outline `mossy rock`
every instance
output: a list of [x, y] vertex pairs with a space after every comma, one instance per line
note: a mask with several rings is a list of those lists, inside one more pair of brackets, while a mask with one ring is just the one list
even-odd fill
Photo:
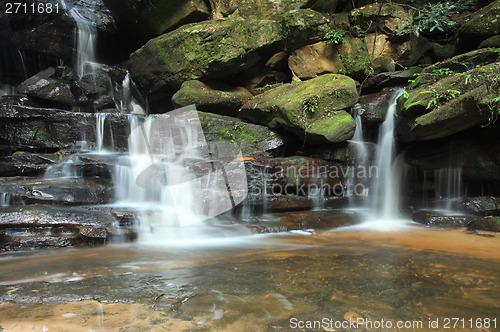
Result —
[[286, 49], [291, 50], [298, 48], [302, 46], [316, 42], [321, 41], [330, 28], [328, 19], [322, 14], [311, 9], [301, 9], [288, 12], [283, 15], [281, 19], [281, 22], [283, 29], [285, 44]]
[[307, 0], [227, 0], [221, 1], [219, 0], [220, 9], [222, 14], [225, 16], [235, 15], [249, 20], [264, 19], [275, 19], [287, 12], [293, 10], [297, 10], [306, 6], [311, 1]]
[[477, 47], [480, 48], [500, 48], [500, 35], [496, 35], [494, 36], [489, 38], [480, 43], [481, 44]]
[[472, 18], [463, 26], [460, 32], [464, 37], [469, 39], [474, 42], [478, 42], [489, 37], [500, 34], [500, 0], [498, 0], [493, 3], [483, 8], [474, 14]]
[[237, 144], [241, 150], [244, 156], [257, 156], [268, 155], [268, 151], [276, 149], [285, 145], [285, 139], [279, 134], [271, 130], [267, 127], [245, 122], [237, 118], [198, 111], [198, 115], [205, 137], [208, 142], [228, 142]]
[[206, 83], [196, 80], [191, 80], [183, 83], [180, 90], [172, 97], [173, 104], [178, 107], [182, 107], [194, 104], [199, 110], [218, 114], [235, 115], [238, 110], [246, 100], [252, 97], [252, 94], [246, 89], [242, 87], [236, 87], [217, 82], [210, 82]]
[[286, 84], [256, 96], [250, 100], [241, 108], [240, 116], [251, 121], [266, 125], [272, 128], [282, 128], [296, 134], [312, 144], [343, 142], [351, 138], [355, 129], [355, 123], [351, 116], [343, 110], [357, 103], [358, 97], [355, 81], [346, 76], [337, 74], [327, 74], [311, 80], [295, 84]]
[[378, 25], [386, 31], [392, 31], [396, 29], [404, 29], [411, 25], [413, 14], [413, 9], [408, 10], [398, 4], [384, 3], [376, 3], [353, 9], [350, 13], [351, 20], [357, 23], [365, 31], [370, 30], [368, 29], [374, 30], [377, 25]]
[[448, 136], [485, 123], [492, 114], [492, 107], [496, 104], [495, 99], [498, 95], [498, 80], [500, 72], [500, 63], [497, 62], [465, 72], [460, 75], [452, 75], [425, 87], [410, 91], [406, 97], [401, 98], [398, 102], [398, 124], [396, 130], [401, 140], [407, 141], [435, 139]]
[[228, 18], [199, 23], [185, 25], [178, 29], [151, 40], [130, 56], [129, 69], [134, 80], [144, 92], [149, 93], [158, 92], [162, 90], [178, 90], [184, 81], [200, 79], [205, 80], [233, 77], [237, 73], [249, 68], [261, 59], [258, 51], [278, 47], [283, 37], [281, 25], [277, 22], [264, 20], [254, 21], [248, 21], [236, 18]]
[[469, 70], [474, 69], [479, 66], [482, 66], [493, 63], [499, 60], [500, 54], [500, 49], [492, 48], [485, 48], [458, 55], [450, 59], [442, 61], [427, 67], [423, 70], [413, 86], [420, 86], [436, 82], [441, 79], [448, 76], [460, 73], [463, 73]]

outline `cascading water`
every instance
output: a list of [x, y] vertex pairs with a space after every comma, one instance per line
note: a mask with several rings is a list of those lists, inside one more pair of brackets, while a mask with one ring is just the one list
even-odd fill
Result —
[[[356, 124], [356, 129], [353, 137], [349, 142], [353, 144], [356, 156], [354, 165], [350, 166], [349, 175], [347, 181], [347, 196], [351, 198], [351, 206], [358, 203], [356, 199], [358, 196], [367, 197], [369, 193], [368, 183], [364, 179], [357, 176], [356, 169], [367, 170], [369, 169], [369, 156], [366, 144], [364, 140], [363, 127], [361, 115], [364, 110], [354, 106], [352, 114]], [[362, 188], [362, 190], [358, 190], [358, 188]]]
[[398, 215], [399, 189], [399, 179], [396, 175], [401, 173], [396, 169], [397, 165], [393, 165], [395, 149], [394, 138], [394, 132], [396, 105], [397, 100], [402, 93], [401, 89], [394, 92], [390, 101], [385, 120], [382, 124], [379, 130], [379, 136], [377, 146], [377, 151], [375, 159], [375, 163], [378, 174], [373, 184], [374, 189], [373, 202], [372, 208], [376, 211], [383, 220], [390, 220], [397, 219]]
[[75, 69], [79, 78], [81, 78], [87, 74], [93, 73], [96, 66], [96, 55], [97, 33], [95, 26], [78, 12], [74, 7], [68, 12], [77, 24], [77, 45]]
[[435, 200], [436, 200], [438, 209], [442, 209], [446, 211], [451, 211], [453, 202], [461, 198], [463, 189], [462, 186], [462, 168], [442, 168], [434, 171]]

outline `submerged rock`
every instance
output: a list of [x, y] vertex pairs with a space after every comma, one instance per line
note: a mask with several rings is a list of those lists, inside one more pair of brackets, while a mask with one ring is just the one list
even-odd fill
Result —
[[343, 110], [353, 105], [359, 99], [355, 83], [352, 79], [346, 76], [334, 74], [327, 74], [314, 79], [296, 84], [286, 84], [270, 90], [256, 96], [247, 102], [240, 111], [240, 116], [253, 122], [267, 125], [272, 128], [281, 128], [291, 132], [303, 138], [309, 143], [318, 144], [330, 142], [336, 143], [348, 140], [353, 136], [355, 129], [355, 123], [351, 116]]

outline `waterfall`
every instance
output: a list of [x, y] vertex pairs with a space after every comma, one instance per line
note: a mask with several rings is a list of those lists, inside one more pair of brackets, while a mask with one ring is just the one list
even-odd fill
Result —
[[106, 113], [97, 113], [95, 114], [96, 118], [96, 148], [98, 153], [104, 152], [103, 144], [104, 140], [104, 126], [106, 117]]
[[452, 205], [454, 201], [459, 199], [462, 195], [462, 168], [442, 168], [440, 169], [434, 170], [435, 199], [437, 203], [437, 209], [443, 209], [448, 211], [452, 210]]
[[0, 193], [0, 207], [10, 206], [10, 200], [8, 194], [9, 193]]
[[[369, 156], [363, 133], [363, 126], [361, 116], [364, 110], [358, 104], [353, 107], [352, 115], [356, 124], [356, 129], [353, 137], [349, 142], [353, 145], [355, 153], [354, 157], [355, 161], [350, 167], [349, 174], [347, 181], [347, 190], [346, 195], [351, 198], [351, 205], [356, 204], [356, 200], [357, 196], [368, 197], [369, 190], [368, 185], [364, 179], [357, 176], [356, 168], [357, 169], [365, 170], [365, 175], [369, 168]], [[362, 185], [362, 191], [357, 190], [358, 185]]]

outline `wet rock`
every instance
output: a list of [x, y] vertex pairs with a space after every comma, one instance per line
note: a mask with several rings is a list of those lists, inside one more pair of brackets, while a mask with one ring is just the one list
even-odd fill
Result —
[[484, 217], [480, 219], [475, 219], [471, 221], [468, 225], [468, 228], [471, 230], [488, 231], [496, 233], [500, 232], [500, 218], [498, 217]]
[[394, 95], [394, 91], [384, 91], [380, 92], [361, 96], [357, 104], [353, 105], [353, 110], [357, 112], [361, 115], [363, 121], [367, 123], [377, 125], [381, 123], [385, 120], [388, 107], [393, 95]]
[[230, 117], [207, 113], [202, 112], [198, 112], [200, 121], [205, 137], [207, 141], [216, 143], [222, 141], [229, 141], [237, 143], [241, 151], [244, 156], [254, 156], [265, 155], [266, 151], [270, 151], [278, 149], [286, 144], [285, 138], [281, 135], [271, 130], [267, 127], [244, 122], [239, 119]]
[[48, 167], [58, 161], [58, 156], [51, 154], [39, 154], [18, 152], [10, 156], [0, 157], [0, 177], [17, 176], [31, 176], [42, 175]]
[[[310, 154], [309, 155], [310, 157], [315, 158], [326, 160], [339, 162], [343, 163], [347, 163], [347, 165], [360, 165], [363, 161], [358, 158], [360, 158], [357, 143], [351, 142], [347, 142], [336, 145], [329, 145], [314, 147], [309, 150]], [[368, 159], [372, 160], [375, 154], [376, 150], [376, 144], [367, 142], [365, 142], [365, 146], [368, 152]]]
[[142, 90], [149, 94], [163, 89], [178, 90], [184, 81], [199, 79], [203, 80], [233, 77], [237, 73], [254, 65], [261, 58], [257, 53], [260, 49], [272, 47], [280, 42], [283, 37], [280, 33], [281, 25], [273, 21], [246, 21], [242, 19], [229, 18], [187, 25], [151, 40], [131, 55], [129, 66], [132, 77]]
[[341, 142], [352, 138], [355, 128], [355, 123], [351, 116], [342, 109], [352, 106], [358, 99], [355, 82], [350, 78], [342, 75], [332, 74], [327, 74], [311, 80], [297, 84], [285, 84], [254, 97], [243, 106], [240, 112], [240, 116], [253, 122], [267, 125], [271, 128], [282, 128], [295, 134], [312, 144], [318, 144], [330, 142], [335, 143]]
[[0, 207], [0, 247], [4, 249], [17, 250], [24, 248], [41, 247], [62, 247], [105, 243], [120, 235], [127, 239], [135, 238], [135, 231], [130, 228], [119, 228], [114, 218], [109, 212], [93, 210], [86, 208], [56, 208], [40, 206], [34, 207]]
[[15, 202], [18, 204], [40, 204], [67, 205], [104, 204], [110, 203], [113, 199], [114, 193], [112, 184], [107, 180], [98, 177], [92, 178], [72, 178], [50, 179], [34, 179], [26, 178], [12, 177], [10, 178], [0, 178], [0, 191], [6, 195], [11, 205]]
[[163, 33], [173, 30], [185, 24], [203, 21], [209, 18], [210, 14], [210, 9], [205, 1], [199, 0], [178, 1], [172, 0], [163, 1], [159, 0], [148, 1], [128, 0], [123, 1], [119, 0], [103, 0], [108, 7], [122, 30], [125, 31], [129, 38], [135, 40], [135, 42], [144, 42]]
[[43, 78], [38, 76], [34, 76], [24, 82], [18, 87], [18, 92], [26, 94], [31, 98], [40, 99], [58, 104], [69, 106], [76, 106], [77, 104], [71, 90], [71, 86], [67, 83], [62, 82], [49, 78]]
[[460, 211], [464, 211], [478, 215], [500, 215], [500, 198], [491, 196], [483, 196], [481, 197], [468, 197], [459, 201], [454, 204], [454, 208]]
[[172, 97], [173, 104], [177, 107], [182, 107], [194, 104], [201, 111], [227, 115], [235, 115], [239, 109], [248, 98], [252, 97], [252, 95], [249, 91], [242, 87], [236, 87], [221, 83], [214, 82], [205, 83], [195, 80], [185, 82], [181, 85], [181, 89]]
[[[56, 151], [65, 148], [81, 148], [84, 141], [89, 145], [96, 145], [97, 140], [96, 133], [96, 115], [91, 113], [72, 112], [56, 109], [1, 105], [0, 111], [0, 143], [6, 144], [17, 150], [27, 150], [38, 149], [43, 151], [48, 150]], [[105, 127], [104, 147], [113, 147], [120, 150], [128, 147], [127, 139], [130, 132], [130, 128], [128, 115], [117, 113], [106, 114]]]
[[464, 216], [448, 216], [435, 212], [420, 211], [416, 213], [412, 216], [413, 221], [430, 226], [434, 226], [450, 228], [461, 228], [466, 227], [473, 221], [478, 221], [482, 219], [478, 217]]

